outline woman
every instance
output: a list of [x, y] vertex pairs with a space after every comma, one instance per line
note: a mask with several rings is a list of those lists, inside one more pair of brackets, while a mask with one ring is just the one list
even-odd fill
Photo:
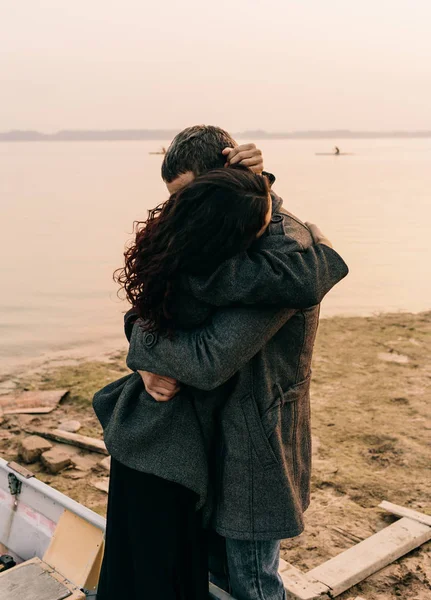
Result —
[[[131, 598], [148, 598], [152, 600], [199, 600], [208, 597], [208, 571], [201, 509], [207, 499], [208, 477], [207, 459], [211, 440], [204, 437], [194, 409], [194, 403], [199, 401], [199, 391], [182, 389], [174, 400], [159, 404], [148, 395], [138, 374], [134, 373], [106, 387], [95, 395], [94, 407], [104, 429], [105, 441], [112, 458], [105, 554], [99, 586], [98, 599]], [[194, 298], [188, 291], [187, 278], [191, 275], [209, 276], [224, 262], [247, 248], [263, 234], [271, 219], [272, 206], [267, 179], [243, 168], [214, 170], [201, 176], [151, 212], [147, 221], [138, 225], [134, 243], [125, 254], [125, 267], [116, 276], [136, 314], [144, 320], [144, 328], [158, 335], [175, 335], [175, 329], [201, 325], [215, 308]], [[193, 472], [184, 471], [182, 457], [191, 453], [196, 457]], [[139, 419], [134, 407], [145, 405], [145, 420]], [[118, 445], [118, 427], [122, 427], [124, 444]]]

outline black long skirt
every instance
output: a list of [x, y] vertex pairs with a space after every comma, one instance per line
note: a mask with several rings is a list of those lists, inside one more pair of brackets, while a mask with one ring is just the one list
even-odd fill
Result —
[[196, 494], [182, 486], [152, 475], [133, 470], [112, 459], [108, 506], [105, 551], [99, 584], [97, 600], [194, 600], [208, 600], [208, 562], [206, 537], [201, 522], [201, 513], [195, 510]]

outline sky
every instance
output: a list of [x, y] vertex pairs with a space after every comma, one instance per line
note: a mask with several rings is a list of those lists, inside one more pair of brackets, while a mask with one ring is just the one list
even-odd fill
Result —
[[233, 131], [263, 129], [270, 131], [319, 129], [392, 130], [431, 130], [431, 0], [24, 0], [0, 0], [0, 131], [15, 129], [33, 129], [49, 133], [62, 129], [175, 129], [198, 123], [216, 124]]

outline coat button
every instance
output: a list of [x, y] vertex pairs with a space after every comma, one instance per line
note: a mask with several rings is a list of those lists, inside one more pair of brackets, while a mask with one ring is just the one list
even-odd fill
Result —
[[147, 347], [151, 347], [155, 344], [156, 340], [156, 336], [152, 333], [150, 332], [148, 333], [147, 333], [144, 340]]
[[283, 216], [280, 214], [276, 214], [272, 216], [271, 221], [273, 223], [277, 223], [283, 221]]

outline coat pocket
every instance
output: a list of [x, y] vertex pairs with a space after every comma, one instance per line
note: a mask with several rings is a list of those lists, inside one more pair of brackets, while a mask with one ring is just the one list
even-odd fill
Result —
[[251, 394], [248, 394], [242, 398], [241, 404], [251, 443], [262, 466], [267, 468], [277, 466], [279, 463], [266, 434], [263, 425], [255, 400]]
[[283, 391], [281, 384], [276, 384], [279, 393], [272, 405], [265, 411], [261, 418], [263, 425], [266, 437], [269, 438], [277, 427], [284, 421], [289, 421], [288, 412], [291, 416], [292, 420], [297, 410], [296, 403], [308, 398], [311, 377], [311, 373], [303, 380]]
[[310, 397], [309, 393], [310, 383], [310, 376], [304, 380], [286, 390], [282, 395], [281, 401], [275, 411], [265, 415], [265, 422], [267, 437], [275, 455], [282, 462], [291, 482], [295, 484], [297, 496], [301, 499], [303, 507], [308, 506], [311, 468], [311, 434], [310, 411]]

